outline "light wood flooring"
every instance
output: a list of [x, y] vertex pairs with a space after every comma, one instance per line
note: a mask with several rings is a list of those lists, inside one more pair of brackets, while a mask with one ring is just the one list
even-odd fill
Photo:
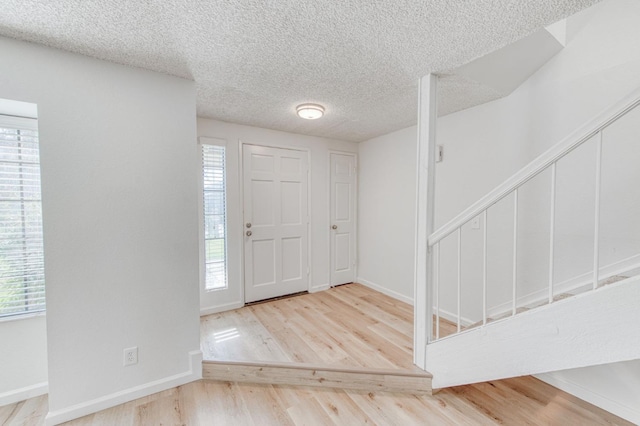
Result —
[[207, 316], [201, 319], [201, 346], [205, 360], [300, 362], [304, 363], [337, 365], [347, 367], [388, 368], [415, 370], [412, 357], [413, 333], [413, 310], [411, 305], [398, 301], [359, 284], [347, 284], [326, 291], [262, 303], [235, 310]]
[[[530, 377], [525, 377], [487, 383], [450, 388], [431, 396], [296, 387], [199, 381], [130, 402], [66, 423], [70, 426], [80, 426], [219, 425], [241, 426], [246, 425], [274, 426], [287, 425], [396, 425], [400, 426], [429, 425], [632, 425], [627, 422]], [[43, 396], [20, 403], [0, 408], [0, 425], [43, 425], [47, 409], [47, 397]]]
[[[511, 379], [444, 389], [434, 396], [261, 384], [203, 381], [196, 382], [123, 404], [68, 423], [72, 425], [234, 425], [443, 425], [631, 425], [623, 420], [531, 377]], [[412, 307], [356, 284], [340, 287], [324, 292], [255, 305], [235, 311], [203, 317], [201, 324], [203, 350], [207, 359], [317, 363], [369, 368], [412, 369]], [[47, 397], [43, 396], [0, 408], [0, 425], [42, 425], [47, 411]]]

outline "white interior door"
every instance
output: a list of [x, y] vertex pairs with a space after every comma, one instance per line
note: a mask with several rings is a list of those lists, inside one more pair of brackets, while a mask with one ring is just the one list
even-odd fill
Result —
[[252, 302], [308, 290], [308, 213], [307, 192], [308, 167], [307, 152], [250, 145], [243, 145], [244, 228], [244, 252], [245, 302]]
[[330, 153], [330, 202], [331, 264], [330, 285], [338, 285], [355, 281], [356, 273], [356, 156], [351, 154]]

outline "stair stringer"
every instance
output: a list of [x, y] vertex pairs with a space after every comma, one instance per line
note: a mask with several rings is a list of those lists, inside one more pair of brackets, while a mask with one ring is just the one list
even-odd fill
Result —
[[635, 276], [614, 284], [479, 327], [428, 344], [426, 348], [426, 368], [433, 376], [432, 385], [434, 389], [507, 378], [636, 359], [640, 359], [640, 276]]

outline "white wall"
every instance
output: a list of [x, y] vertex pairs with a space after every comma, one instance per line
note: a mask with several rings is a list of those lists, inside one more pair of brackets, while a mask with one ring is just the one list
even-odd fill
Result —
[[358, 234], [358, 276], [357, 281], [384, 293], [409, 303], [413, 303], [414, 279], [416, 183], [416, 146], [417, 130], [415, 126], [359, 143]]
[[[0, 346], [0, 406], [12, 403], [46, 393], [48, 388], [47, 381], [47, 357], [46, 318], [43, 312], [18, 319], [11, 317], [0, 319], [0, 342], [7, 343]], [[37, 108], [35, 104], [14, 101], [0, 98], [0, 114], [14, 116], [37, 118]]]
[[[502, 99], [442, 117], [437, 121], [437, 144], [444, 146], [444, 159], [436, 168], [435, 223], [436, 230], [512, 175], [528, 162], [523, 153], [527, 145], [519, 142], [519, 130], [525, 126], [524, 106], [511, 96]], [[488, 299], [488, 306], [500, 305], [509, 299], [511, 291], [503, 291], [504, 284], [511, 281], [511, 263], [512, 239], [507, 233], [513, 226], [512, 201], [509, 197], [489, 210], [488, 217]], [[483, 307], [476, 302], [482, 301], [482, 267], [481, 262], [482, 234], [483, 222], [478, 229], [474, 229], [468, 224], [463, 227], [461, 240], [464, 272], [461, 277], [462, 310], [461, 315], [464, 322], [472, 323], [480, 319]], [[456, 298], [457, 264], [457, 238], [455, 233], [441, 241], [440, 254], [440, 308], [453, 319], [457, 315]]]
[[18, 320], [5, 320], [0, 323], [0, 368], [0, 406], [20, 401], [35, 396], [47, 393], [47, 354], [46, 319], [45, 315], [37, 315]]
[[[640, 86], [640, 4], [632, 0], [612, 0], [602, 2], [568, 20], [567, 46], [511, 95], [503, 99], [443, 117], [438, 122], [438, 143], [445, 145], [445, 160], [437, 170], [436, 226], [444, 223], [527, 163], [604, 109]], [[608, 263], [618, 262], [640, 248], [640, 197], [629, 189], [630, 182], [639, 182], [637, 139], [639, 135], [638, 115], [636, 111], [628, 120], [606, 131], [603, 153], [602, 261]], [[555, 283], [590, 270], [593, 256], [593, 175], [586, 174], [593, 166], [596, 155], [591, 142], [558, 167], [558, 192], [566, 195], [557, 205]], [[548, 173], [524, 186], [521, 202], [518, 291], [522, 295], [540, 290], [548, 273], [548, 241], [543, 236], [548, 228], [548, 199], [550, 178]], [[615, 403], [603, 407], [628, 418], [629, 412], [636, 413], [633, 421], [639, 422], [637, 403], [640, 390], [639, 361], [609, 365], [543, 376], [547, 380], [571, 392], [580, 389], [578, 395], [595, 403], [606, 399], [625, 407], [617, 412]], [[502, 285], [510, 281], [512, 248], [509, 237], [490, 242], [490, 251], [496, 254], [489, 269], [490, 283], [498, 288], [490, 288], [488, 305], [493, 306], [510, 300], [510, 287]], [[464, 280], [477, 280], [478, 270], [473, 265], [463, 270], [463, 316], [476, 321], [479, 310], [477, 286], [464, 287]], [[490, 210], [489, 233], [495, 227], [511, 228], [513, 211], [509, 199]], [[477, 248], [480, 231], [463, 230], [463, 257]], [[455, 312], [455, 292], [452, 285], [440, 292], [445, 310]], [[449, 259], [444, 261], [445, 282], [453, 282], [454, 248], [448, 248]], [[507, 265], [505, 276], [496, 275], [500, 264]], [[583, 157], [584, 163], [577, 163], [574, 157]]]
[[[640, 4], [632, 0], [604, 1], [568, 20], [568, 46], [508, 97], [439, 118], [437, 125], [438, 144], [444, 145], [444, 162], [436, 164], [436, 227], [441, 226], [565, 136], [640, 85]], [[405, 177], [402, 167], [415, 168], [415, 127], [360, 143], [360, 195], [359, 276], [376, 283], [381, 290], [404, 298], [412, 294], [400, 269], [413, 270], [413, 261], [395, 254], [413, 250], [413, 235], [402, 243], [391, 238], [390, 250], [383, 244], [376, 244], [376, 236], [392, 223], [415, 223], [414, 200], [402, 196], [406, 185], [415, 185], [415, 177]], [[628, 182], [639, 181], [637, 162], [637, 131], [618, 127], [608, 131], [608, 140], [626, 141], [621, 145], [608, 144], [603, 157], [603, 194], [608, 194], [603, 203], [602, 260], [606, 263], [616, 262], [638, 248], [640, 207], [626, 186], [618, 184], [624, 179]], [[559, 190], [572, 196], [558, 205], [558, 229], [565, 229], [562, 240], [556, 243], [556, 255], [561, 261], [556, 267], [556, 282], [584, 272], [592, 260], [593, 180], [585, 180], [586, 162], [595, 158], [590, 144], [573, 157], [584, 157], [585, 163], [570, 161], [558, 169]], [[548, 257], [549, 199], [541, 196], [548, 193], [550, 174], [546, 172], [526, 185], [521, 191], [519, 215], [518, 295], [524, 295], [542, 290], [548, 276]], [[611, 365], [592, 367], [543, 376], [547, 381], [622, 416], [637, 412], [640, 389], [639, 360]], [[501, 304], [510, 303], [512, 264], [513, 199], [509, 197], [489, 210], [489, 305], [499, 310]], [[478, 230], [468, 224], [463, 227], [462, 317], [470, 322], [478, 321], [481, 314], [481, 256], [482, 220]], [[441, 282], [455, 283], [456, 240], [450, 237], [441, 244]], [[456, 314], [455, 285], [444, 285], [440, 290], [441, 305], [447, 313]], [[391, 255], [390, 267], [383, 268], [375, 261]], [[412, 154], [412, 161], [405, 164], [398, 160]], [[614, 208], [613, 200], [624, 203], [623, 209]], [[394, 191], [384, 185], [387, 181], [395, 182]], [[634, 114], [627, 121], [639, 122]], [[383, 168], [387, 161], [393, 167]]]
[[[445, 161], [438, 165], [436, 180], [436, 226], [442, 225], [516, 171], [584, 123], [640, 85], [640, 57], [639, 32], [635, 24], [639, 11], [638, 2], [620, 0], [604, 2], [569, 19], [567, 46], [511, 95], [503, 99], [443, 117], [438, 122], [438, 143], [445, 145]], [[601, 250], [601, 266], [617, 264], [640, 250], [640, 223], [635, 219], [640, 212], [640, 197], [628, 197], [622, 183], [640, 179], [634, 163], [638, 161], [638, 153], [633, 141], [640, 129], [636, 124], [640, 110], [606, 130], [603, 154]], [[593, 249], [595, 143], [591, 141], [558, 164], [554, 282], [558, 284], [586, 273], [592, 269]], [[545, 172], [524, 186], [519, 194], [518, 298], [543, 293], [548, 273], [550, 172]], [[498, 311], [510, 303], [511, 259], [514, 245], [508, 233], [500, 235], [499, 231], [513, 229], [512, 197], [489, 209], [488, 305]], [[481, 225], [479, 230], [463, 229], [463, 257], [469, 258], [462, 274], [462, 315], [470, 321], [478, 321], [480, 313], [478, 285], [482, 269], [472, 261], [480, 255]], [[453, 237], [442, 243], [442, 282], [455, 282], [456, 244]], [[446, 286], [441, 293], [444, 310], [455, 312], [455, 286]]]
[[[226, 143], [227, 187], [228, 271], [229, 289], [223, 291], [201, 292], [201, 313], [205, 314], [241, 306], [244, 302], [242, 277], [243, 239], [244, 230], [242, 221], [241, 178], [239, 174], [241, 160], [239, 156], [241, 144], [250, 144], [307, 150], [310, 152], [310, 191], [311, 209], [310, 240], [311, 244], [310, 263], [310, 291], [316, 291], [328, 288], [330, 267], [329, 258], [329, 151], [358, 152], [358, 144], [354, 143], [258, 128], [202, 118], [198, 118], [198, 137], [217, 138], [219, 143]], [[292, 120], [298, 119], [292, 115]]]
[[[197, 365], [199, 344], [198, 301], [198, 269], [197, 162], [194, 82], [97, 60], [2, 37], [0, 47], [3, 54], [0, 76], [0, 98], [37, 103], [39, 116], [47, 301], [47, 332], [50, 423], [58, 422], [197, 378], [201, 366]], [[139, 347], [139, 364], [123, 368], [123, 348]]]
[[640, 364], [639, 360], [635, 360], [591, 367], [580, 368], [539, 375], [537, 377], [548, 383], [632, 422], [640, 425]]

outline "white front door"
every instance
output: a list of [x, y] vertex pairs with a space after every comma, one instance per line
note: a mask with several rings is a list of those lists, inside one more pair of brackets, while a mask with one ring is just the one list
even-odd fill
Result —
[[356, 197], [356, 158], [354, 154], [346, 154], [330, 153], [330, 226], [331, 267], [330, 282], [331, 286], [353, 282], [356, 277], [356, 207], [355, 203]]
[[244, 256], [245, 302], [252, 302], [308, 290], [308, 214], [307, 191], [308, 167], [307, 152], [250, 145], [243, 145], [244, 228]]

